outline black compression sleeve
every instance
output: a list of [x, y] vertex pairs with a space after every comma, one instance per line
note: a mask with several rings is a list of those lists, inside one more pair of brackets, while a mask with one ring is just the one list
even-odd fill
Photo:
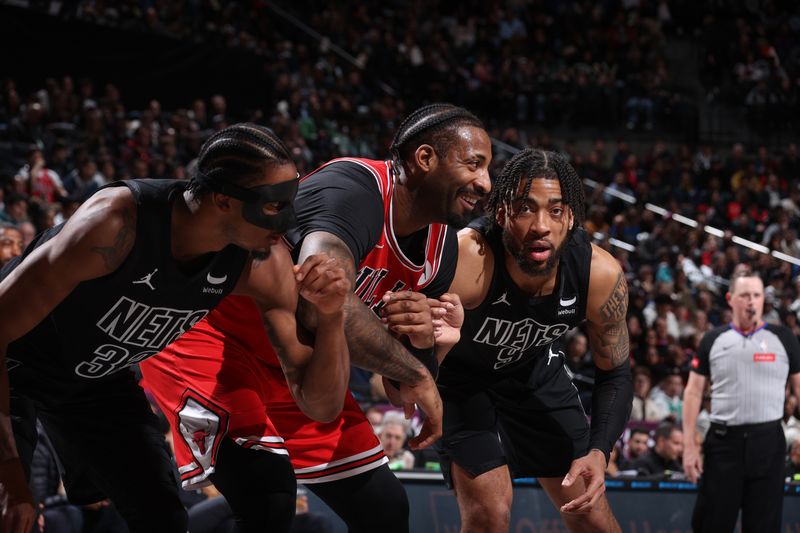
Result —
[[632, 373], [627, 362], [611, 370], [596, 369], [595, 376], [595, 382], [592, 397], [592, 405], [590, 449], [599, 449], [604, 453], [607, 461], [611, 450], [624, 429], [630, 416], [633, 396], [632, 383]]
[[408, 341], [404, 340], [403, 343], [408, 351], [416, 358], [425, 365], [435, 380], [438, 376], [439, 367], [437, 358], [435, 352], [435, 346], [425, 349], [420, 349], [411, 345]]
[[341, 239], [349, 247], [357, 266], [372, 249], [380, 238], [384, 223], [384, 204], [376, 178], [364, 166], [351, 161], [336, 161], [317, 171], [301, 181], [294, 205], [297, 216], [298, 225], [287, 233], [286, 238], [293, 248], [293, 255], [296, 259], [304, 238], [311, 233], [319, 231], [330, 233]]

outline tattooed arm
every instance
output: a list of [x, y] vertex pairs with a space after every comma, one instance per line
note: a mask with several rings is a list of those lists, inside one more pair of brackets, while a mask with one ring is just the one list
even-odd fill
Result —
[[618, 263], [606, 252], [594, 246], [587, 310], [588, 331], [594, 362], [601, 369], [610, 370], [626, 363], [629, 357], [629, 342], [626, 319], [628, 300], [628, 291], [624, 275]]
[[[400, 342], [391, 335], [376, 316], [355, 294], [351, 292], [345, 304], [345, 325], [352, 364], [403, 383], [414, 384], [424, 380], [427, 372], [423, 364], [411, 355]], [[351, 284], [355, 283], [356, 269], [355, 260], [346, 244], [333, 234], [325, 232], [310, 233], [304, 240], [297, 262], [301, 263], [308, 256], [318, 253], [325, 253], [338, 259], [344, 269]], [[313, 321], [307, 305], [303, 305], [302, 321]]]
[[[403, 384], [400, 391], [403, 401], [409, 405], [415, 403], [426, 413], [427, 417], [419, 436], [412, 440], [413, 447], [424, 447], [434, 442], [441, 434], [442, 403], [433, 378], [423, 363], [410, 354], [402, 344], [390, 334], [375, 315], [354, 293], [350, 293], [344, 305], [345, 321], [345, 331], [352, 364], [397, 381]], [[350, 250], [342, 240], [331, 233], [319, 231], [309, 234], [304, 238], [297, 262], [300, 263], [313, 254], [324, 253], [337, 259], [345, 270], [349, 283], [354, 284], [356, 273], [356, 264]], [[301, 301], [300, 320], [312, 330], [315, 319], [312, 309]]]
[[23, 531], [11, 526], [8, 520], [15, 520], [16, 525], [32, 518], [32, 506], [28, 517], [27, 508], [31, 499], [18, 457], [9, 419], [9, 384], [5, 361], [8, 344], [31, 330], [40, 322], [83, 281], [107, 275], [117, 269], [129, 254], [136, 236], [136, 210], [131, 192], [127, 188], [121, 187], [100, 191], [81, 206], [58, 233], [27, 256], [0, 284], [0, 481], [9, 493], [9, 504], [3, 531]]
[[[340, 414], [349, 382], [350, 364], [344, 331], [343, 304], [351, 289], [343, 270], [334, 259], [322, 254], [312, 255], [299, 266], [292, 266], [292, 259], [287, 249], [282, 246], [274, 246], [267, 261], [253, 260], [243, 273], [240, 286], [241, 292], [254, 298], [261, 309], [266, 329], [279, 360], [294, 400], [306, 416], [323, 423], [332, 422]], [[297, 304], [302, 298], [316, 309], [317, 323], [312, 336], [297, 321]], [[286, 276], [289, 270], [295, 271], [293, 277]]]
[[584, 493], [562, 507], [561, 511], [576, 513], [588, 512], [604, 491], [604, 473], [611, 450], [624, 429], [630, 414], [633, 396], [631, 373], [629, 363], [629, 343], [626, 319], [628, 298], [627, 285], [621, 268], [615, 259], [599, 247], [593, 246], [587, 308], [587, 325], [593, 358], [596, 366], [595, 381], [592, 398], [592, 409], [589, 454], [574, 461], [564, 481], [565, 485], [572, 485], [577, 477], [583, 477], [587, 489]]
[[628, 298], [627, 286], [621, 266], [605, 251], [593, 245], [593, 252], [587, 310], [589, 340], [596, 368], [592, 407], [592, 428], [591, 445], [603, 451], [607, 456], [622, 431], [630, 413], [632, 401], [632, 382], [629, 361], [629, 341], [626, 321]]

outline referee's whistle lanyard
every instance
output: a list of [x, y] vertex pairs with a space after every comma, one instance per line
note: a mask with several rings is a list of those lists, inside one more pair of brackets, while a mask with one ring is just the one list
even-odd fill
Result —
[[751, 330], [747, 332], [744, 331], [739, 328], [732, 322], [729, 323], [729, 326], [746, 339], [750, 338], [756, 333], [762, 329], [766, 326], [766, 322], [762, 321], [755, 327]]

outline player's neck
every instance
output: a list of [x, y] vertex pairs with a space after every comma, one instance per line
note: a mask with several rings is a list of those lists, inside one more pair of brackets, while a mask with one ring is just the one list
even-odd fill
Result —
[[171, 250], [174, 259], [178, 261], [191, 261], [204, 254], [220, 250], [227, 245], [220, 233], [219, 226], [212, 221], [207, 210], [203, 209], [201, 203], [193, 198], [189, 193], [185, 193], [173, 202], [171, 225]]
[[558, 264], [546, 274], [538, 275], [530, 275], [521, 270], [516, 260], [508, 253], [504, 253], [504, 260], [506, 269], [515, 284], [529, 296], [533, 297], [549, 295], [553, 292], [558, 269]]
[[392, 219], [392, 225], [396, 236], [403, 237], [410, 235], [428, 226], [433, 222], [425, 209], [425, 203], [422, 199], [418, 199], [414, 191], [410, 190], [406, 185], [398, 180], [393, 192], [391, 213]]

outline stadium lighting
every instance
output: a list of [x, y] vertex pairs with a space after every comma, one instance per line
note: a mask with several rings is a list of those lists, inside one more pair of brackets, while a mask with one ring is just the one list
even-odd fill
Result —
[[609, 244], [623, 249], [629, 252], [634, 252], [636, 249], [636, 247], [626, 242], [619, 240], [615, 238], [609, 238]]
[[732, 238], [733, 242], [742, 246], [755, 250], [764, 254], [769, 254], [770, 250], [765, 246], [761, 245], [740, 237], [734, 235]]
[[697, 221], [676, 213], [672, 213], [672, 219], [676, 221], [691, 227], [695, 229], [698, 225]]

